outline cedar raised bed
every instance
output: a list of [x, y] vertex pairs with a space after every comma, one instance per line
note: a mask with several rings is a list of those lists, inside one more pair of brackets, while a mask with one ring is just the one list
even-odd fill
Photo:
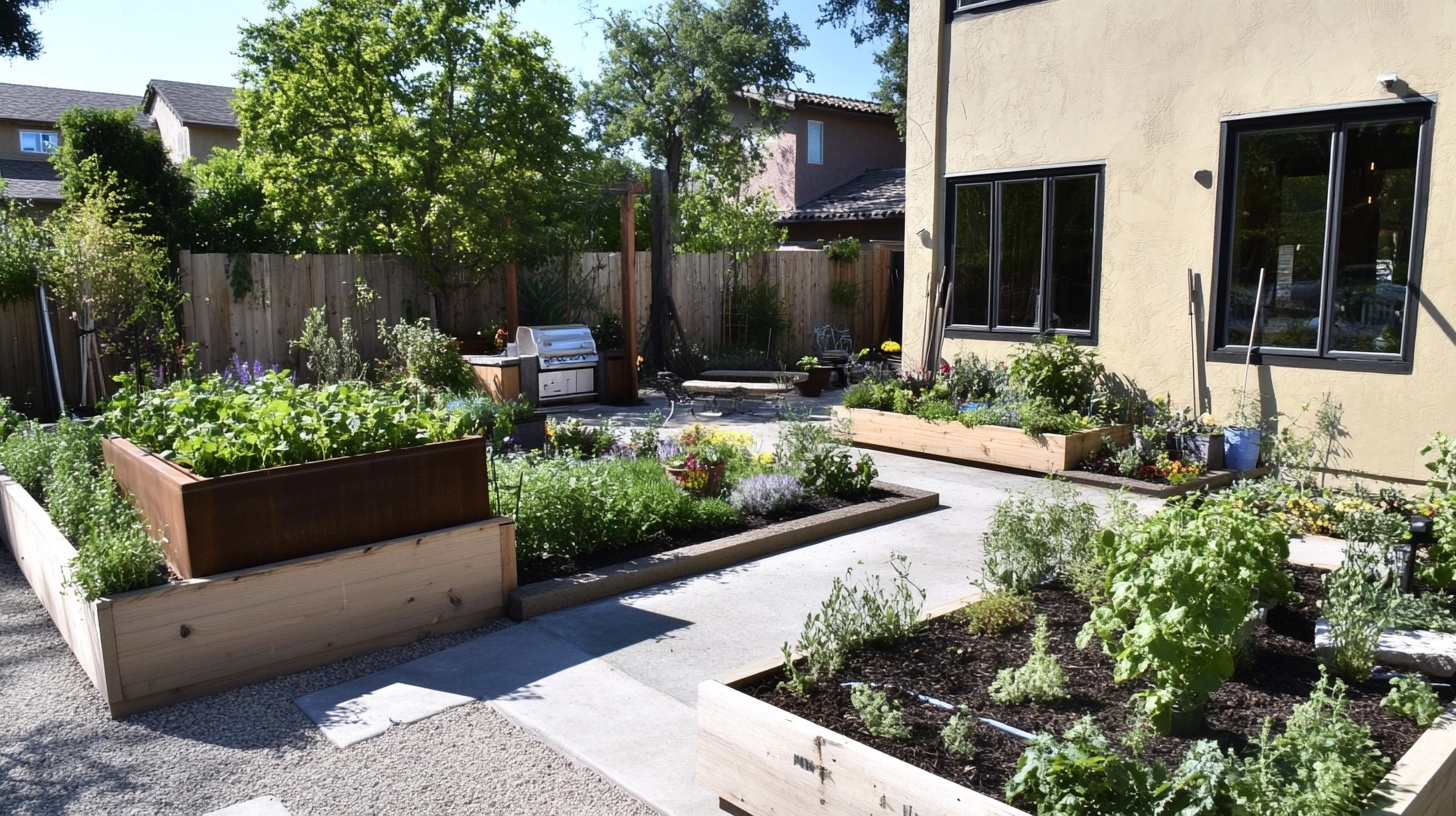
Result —
[[[1031, 816], [1027, 812], [878, 751], [869, 746], [783, 710], [738, 690], [772, 677], [782, 669], [782, 658], [773, 656], [704, 682], [698, 686], [698, 781], [717, 796], [724, 811], [753, 816], [776, 814], [946, 814], [952, 816]], [[1398, 760], [1373, 794], [1365, 816], [1456, 816], [1456, 709], [1454, 705]], [[971, 598], [936, 609], [930, 616], [948, 615], [976, 598]]]
[[429, 636], [479, 627], [504, 615], [507, 595], [515, 586], [514, 521], [498, 518], [217, 576], [152, 587], [87, 602], [63, 585], [67, 566], [77, 553], [31, 496], [13, 480], [0, 475], [0, 535], [88, 677], [104, 697], [113, 718], [125, 716]]
[[854, 444], [902, 452], [928, 455], [960, 461], [1047, 473], [1072, 469], [1088, 455], [1100, 449], [1106, 436], [1122, 446], [1131, 443], [1132, 425], [1119, 425], [1097, 428], [1068, 435], [1052, 434], [1029, 435], [1018, 428], [987, 425], [967, 427], [957, 422], [936, 422], [909, 415], [875, 410], [834, 407], [835, 418], [849, 420], [849, 437]]
[[478, 437], [205, 479], [120, 437], [103, 440], [103, 454], [123, 489], [133, 494], [142, 515], [157, 536], [166, 535], [165, 550], [169, 563], [184, 579], [214, 575], [490, 519], [485, 446]]

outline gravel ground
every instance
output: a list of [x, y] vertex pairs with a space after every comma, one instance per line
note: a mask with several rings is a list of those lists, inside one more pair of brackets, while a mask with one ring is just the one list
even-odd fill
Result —
[[114, 722], [101, 700], [7, 553], [0, 556], [0, 814], [201, 814], [268, 794], [277, 797], [294, 814], [651, 814], [650, 810], [591, 771], [571, 762], [483, 703], [470, 703], [346, 749], [334, 748], [294, 704], [294, 698], [478, 637], [483, 630], [433, 638]]

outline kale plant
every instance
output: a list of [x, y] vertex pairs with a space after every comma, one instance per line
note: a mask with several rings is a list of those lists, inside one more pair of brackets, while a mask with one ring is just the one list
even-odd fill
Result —
[[1146, 814], [1151, 812], [1163, 779], [1161, 769], [1124, 756], [1117, 752], [1090, 717], [1083, 717], [1059, 739], [1049, 734], [1038, 734], [1018, 760], [1016, 772], [1006, 787], [1006, 801], [1014, 804], [1017, 799], [1029, 800], [1038, 815], [1087, 814]]
[[902, 706], [896, 701], [891, 701], [885, 693], [874, 689], [867, 685], [859, 685], [852, 688], [851, 696], [852, 706], [860, 716], [862, 722], [871, 734], [888, 739], [907, 739], [911, 734], [911, 729], [904, 719]]
[[943, 745], [950, 754], [966, 760], [972, 759], [976, 752], [973, 729], [977, 719], [966, 706], [961, 706], [952, 715], [940, 734]]

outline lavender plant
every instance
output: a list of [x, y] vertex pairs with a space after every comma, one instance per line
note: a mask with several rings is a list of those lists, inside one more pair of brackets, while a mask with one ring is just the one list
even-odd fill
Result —
[[733, 489], [728, 499], [730, 505], [743, 514], [766, 515], [795, 506], [801, 502], [805, 493], [802, 485], [797, 478], [786, 474], [762, 474], [745, 478]]

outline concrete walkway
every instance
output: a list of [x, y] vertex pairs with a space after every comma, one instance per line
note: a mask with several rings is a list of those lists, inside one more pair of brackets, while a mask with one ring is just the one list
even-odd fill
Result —
[[[953, 600], [971, 593], [970, 579], [979, 573], [980, 540], [993, 506], [1011, 489], [1036, 488], [1036, 478], [885, 453], [873, 453], [883, 480], [941, 493], [942, 507], [936, 511], [839, 537], [724, 570], [552, 613], [412, 662], [298, 699], [299, 705], [337, 745], [346, 747], [399, 724], [411, 722], [470, 700], [482, 700], [578, 762], [591, 767], [661, 813], [699, 816], [719, 813], [716, 799], [695, 781], [695, 689], [702, 680], [779, 651], [782, 643], [796, 640], [805, 616], [819, 607], [833, 580], [849, 569], [891, 577], [887, 556], [898, 551], [910, 557], [912, 579], [927, 590], [927, 606]], [[755, 430], [771, 437], [773, 426], [760, 424]], [[1088, 495], [1105, 501], [1106, 492], [1089, 489]]]

